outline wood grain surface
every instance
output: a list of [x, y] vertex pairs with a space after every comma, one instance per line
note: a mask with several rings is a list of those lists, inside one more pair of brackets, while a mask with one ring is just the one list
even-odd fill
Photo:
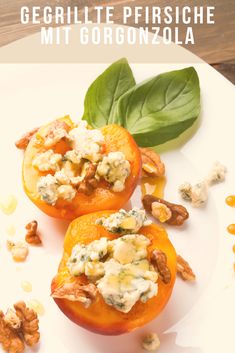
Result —
[[[225, 76], [235, 83], [235, 0], [209, 0], [205, 1], [193, 0], [157, 0], [111, 0], [107, 1], [103, 0], [54, 0], [50, 1], [44, 0], [0, 0], [0, 46], [3, 46], [16, 40], [22, 38], [39, 31], [41, 25], [37, 25], [30, 23], [24, 26], [20, 22], [20, 10], [21, 6], [39, 6], [41, 7], [49, 5], [53, 7], [56, 6], [81, 6], [79, 7], [88, 6], [91, 18], [94, 18], [95, 13], [94, 6], [115, 6], [115, 10], [114, 23], [122, 23], [122, 9], [123, 5], [132, 7], [137, 6], [161, 6], [161, 8], [168, 5], [175, 6], [215, 6], [215, 25], [194, 25], [195, 44], [186, 46], [188, 49], [213, 66]], [[185, 26], [180, 25], [180, 31], [184, 37]], [[143, 22], [138, 26], [146, 26]], [[135, 26], [134, 22], [129, 24]]]

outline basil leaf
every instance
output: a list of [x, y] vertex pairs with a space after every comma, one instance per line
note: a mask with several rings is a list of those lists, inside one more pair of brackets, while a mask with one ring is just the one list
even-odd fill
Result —
[[197, 73], [193, 67], [189, 67], [182, 70], [173, 71], [161, 74], [144, 82], [137, 85], [124, 94], [119, 100], [115, 110], [113, 121], [129, 130], [139, 146], [148, 147], [158, 145], [175, 138], [192, 125], [199, 115], [200, 107], [200, 94], [199, 81]]
[[114, 63], [110, 66], [92, 83], [87, 92], [85, 97], [84, 108], [84, 113], [82, 119], [87, 121], [92, 127], [97, 128], [101, 127], [108, 124], [114, 123], [113, 114], [117, 102], [120, 97], [127, 91], [136, 84], [132, 71], [126, 59], [124, 58]]

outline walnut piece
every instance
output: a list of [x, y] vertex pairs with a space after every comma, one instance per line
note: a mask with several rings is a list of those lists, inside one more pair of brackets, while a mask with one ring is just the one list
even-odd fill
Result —
[[33, 220], [25, 226], [27, 233], [25, 237], [25, 241], [30, 244], [35, 245], [41, 244], [41, 240], [37, 232], [38, 224], [36, 220]]
[[10, 308], [11, 309], [8, 309], [5, 315], [4, 320], [10, 328], [15, 329], [15, 330], [20, 328], [21, 326], [21, 321], [14, 310]]
[[69, 283], [65, 283], [61, 286], [58, 288], [51, 294], [53, 298], [67, 299], [71, 301], [78, 301], [84, 304], [85, 307], [88, 307], [91, 303], [91, 301], [95, 298], [97, 291], [97, 289], [95, 285], [91, 283], [86, 285], [81, 284], [76, 282], [73, 282]]
[[24, 351], [25, 347], [25, 343], [30, 346], [32, 346], [38, 343], [40, 337], [39, 330], [37, 314], [32, 310], [28, 308], [24, 302], [19, 302], [14, 305], [14, 309], [9, 309], [5, 315], [1, 310], [0, 313], [0, 342], [4, 350], [9, 353], [20, 353]]
[[25, 150], [27, 147], [30, 141], [35, 134], [40, 129], [37, 127], [26, 133], [18, 140], [15, 142], [15, 146], [19, 149]]
[[20, 353], [24, 351], [25, 347], [24, 343], [22, 339], [16, 330], [13, 329], [5, 322], [4, 318], [4, 314], [1, 310], [0, 313], [0, 343], [1, 343], [4, 350], [5, 351], [11, 353]]
[[84, 178], [80, 184], [79, 185], [77, 191], [85, 194], [86, 195], [90, 195], [98, 185], [98, 181], [95, 177], [96, 173], [97, 165], [93, 164], [89, 164]]
[[160, 341], [158, 335], [155, 333], [149, 333], [143, 338], [142, 342], [142, 346], [145, 350], [149, 351], [153, 351], [157, 350], [160, 346]]
[[32, 346], [39, 342], [39, 338], [40, 340], [39, 325], [39, 321], [37, 315], [34, 310], [28, 308], [24, 302], [19, 302], [14, 305], [14, 307], [17, 315], [20, 319], [22, 323], [21, 326], [21, 332], [23, 336], [24, 340], [28, 346]]
[[177, 255], [177, 272], [181, 277], [183, 280], [188, 281], [193, 281], [197, 278], [196, 277], [189, 264], [186, 260], [185, 260], [179, 255]]
[[165, 222], [170, 225], [174, 225], [179, 226], [183, 224], [185, 220], [186, 220], [190, 217], [189, 216], [188, 212], [184, 206], [176, 204], [171, 203], [162, 199], [156, 197], [152, 195], [145, 195], [142, 200], [145, 210], [152, 214], [153, 216], [157, 216], [157, 214], [154, 209], [154, 206], [156, 206], [155, 202], [163, 204], [168, 208], [170, 212], [167, 214], [169, 215], [171, 211], [171, 217], [167, 219], [166, 220]]
[[153, 150], [149, 148], [140, 148], [142, 161], [142, 168], [143, 172], [149, 176], [153, 176], [157, 177], [162, 176], [165, 174], [165, 168], [164, 164], [161, 160], [159, 155]]
[[164, 282], [162, 283], [168, 284], [171, 280], [171, 273], [167, 265], [167, 258], [166, 254], [162, 251], [158, 249], [153, 251], [151, 255], [151, 262], [155, 269], [159, 274], [160, 279]]

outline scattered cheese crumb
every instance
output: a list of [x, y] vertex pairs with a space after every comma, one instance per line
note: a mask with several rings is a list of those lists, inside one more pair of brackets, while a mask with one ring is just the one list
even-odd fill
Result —
[[22, 242], [17, 242], [17, 243], [13, 245], [10, 249], [12, 256], [13, 260], [17, 262], [21, 262], [25, 261], [28, 255], [29, 250], [28, 249], [28, 245], [26, 243]]
[[225, 179], [226, 174], [227, 170], [225, 166], [218, 162], [216, 162], [209, 173], [207, 177], [199, 183], [192, 185], [190, 183], [186, 182], [179, 186], [179, 192], [181, 196], [184, 200], [190, 201], [193, 207], [200, 207], [204, 205], [207, 201], [208, 199], [208, 195], [209, 187], [214, 184], [217, 183], [224, 181]]
[[208, 198], [208, 186], [206, 182], [202, 181], [202, 182], [197, 184], [192, 187], [191, 194], [191, 202], [193, 207], [199, 207], [203, 206], [206, 202]]
[[148, 351], [152, 351], [157, 350], [160, 346], [160, 341], [157, 334], [155, 333], [148, 333], [143, 339], [142, 343], [142, 347], [146, 350]]
[[225, 179], [226, 174], [227, 170], [227, 168], [219, 162], [216, 162], [208, 175], [206, 179], [208, 184], [211, 185], [215, 183], [223, 182]]

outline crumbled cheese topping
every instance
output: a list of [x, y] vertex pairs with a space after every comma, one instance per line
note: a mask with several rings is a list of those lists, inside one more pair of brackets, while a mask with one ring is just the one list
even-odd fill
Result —
[[124, 210], [125, 209], [120, 209], [119, 212], [112, 214], [108, 217], [107, 218], [103, 217], [97, 220], [96, 223], [103, 226], [104, 227], [109, 231], [113, 233], [119, 233], [123, 234], [132, 233], [137, 233], [142, 226], [146, 226], [151, 224], [152, 222], [151, 221], [147, 219], [145, 210], [142, 210], [138, 208], [134, 207], [132, 210], [128, 211]]
[[150, 244], [150, 240], [143, 235], [137, 234], [128, 234], [112, 241], [105, 238], [101, 238], [92, 242], [88, 245], [82, 244], [78, 244], [74, 246], [71, 256], [67, 264], [70, 272], [74, 276], [85, 274], [91, 280], [95, 282], [100, 293], [103, 297], [106, 303], [125, 313], [129, 312], [136, 302], [139, 300], [145, 303], [149, 299], [156, 295], [158, 290], [157, 283], [158, 276], [147, 259], [147, 248]]
[[37, 190], [42, 200], [51, 205], [55, 205], [58, 199], [63, 199], [69, 201], [73, 200], [76, 195], [76, 190], [84, 179], [91, 163], [98, 164], [97, 171], [95, 178], [99, 181], [101, 176], [110, 183], [113, 191], [118, 192], [122, 191], [125, 186], [125, 181], [130, 173], [130, 164], [125, 158], [124, 154], [120, 152], [113, 152], [106, 155], [102, 154], [104, 137], [101, 131], [97, 129], [89, 129], [86, 121], [81, 121], [77, 126], [68, 132], [59, 124], [47, 135], [44, 142], [44, 146], [48, 147], [52, 147], [62, 139], [66, 140], [68, 144], [72, 149], [68, 151], [63, 155], [56, 153], [51, 149], [37, 154], [33, 160], [32, 165], [41, 172], [50, 172], [50, 174], [41, 177], [37, 184]]
[[[145, 303], [149, 299], [156, 295], [158, 288], [156, 283], [151, 280], [145, 278], [146, 271], [149, 271], [149, 264], [147, 260], [143, 260], [134, 263], [123, 265], [112, 259], [104, 264], [105, 274], [98, 282], [97, 288], [107, 304], [112, 306], [121, 312], [128, 313], [137, 301], [139, 300]], [[154, 279], [157, 280], [157, 272], [152, 271]]]
[[141, 260], [147, 257], [147, 247], [150, 243], [149, 239], [142, 235], [135, 236], [137, 235], [135, 234], [127, 234], [118, 239], [114, 240], [110, 243], [110, 250], [112, 253], [112, 257], [117, 261], [122, 264], [126, 264]]
[[80, 158], [84, 158], [89, 160], [92, 162], [98, 162], [101, 158], [101, 147], [104, 142], [104, 137], [101, 131], [97, 129], [87, 129], [87, 122], [81, 121], [78, 125], [78, 127], [73, 129], [69, 132], [69, 136], [73, 150], [77, 151], [80, 156]]
[[38, 154], [34, 159], [32, 165], [38, 169], [38, 170], [43, 172], [48, 171], [58, 171], [60, 168], [60, 164], [62, 160], [62, 155], [57, 153], [54, 153], [54, 151], [50, 149], [45, 152]]
[[124, 185], [127, 177], [129, 176], [130, 172], [130, 162], [125, 159], [125, 155], [121, 152], [110, 152], [108, 155], [104, 156], [104, 157], [101, 162], [99, 162], [97, 169], [97, 174], [102, 177], [107, 181], [112, 184], [112, 190], [115, 192], [119, 192], [123, 191], [125, 186]]
[[64, 138], [68, 138], [68, 136], [67, 131], [63, 128], [59, 126], [57, 127], [55, 127], [51, 133], [45, 138], [44, 145], [45, 147], [50, 148], [54, 146], [61, 140]]
[[40, 195], [42, 200], [51, 205], [53, 205], [56, 203], [58, 196], [57, 192], [59, 184], [57, 182], [56, 178], [50, 174], [46, 175], [48, 176], [44, 176], [40, 178], [37, 185], [37, 189]]
[[58, 198], [64, 199], [65, 200], [71, 200], [75, 197], [76, 193], [76, 190], [71, 186], [73, 185], [62, 185], [60, 186], [59, 186], [57, 190], [58, 194]]
[[70, 161], [70, 162], [75, 164], [79, 164], [81, 163], [81, 159], [82, 159], [81, 155], [78, 151], [74, 150], [69, 150], [71, 151], [67, 151], [64, 157], [65, 157], [66, 160]]
[[68, 263], [68, 266], [72, 275], [76, 276], [80, 275], [84, 273], [88, 270], [89, 272], [89, 269], [87, 269], [87, 264], [89, 268], [91, 262], [95, 261], [99, 261], [107, 254], [108, 248], [108, 243], [107, 238], [102, 238], [98, 240], [96, 240], [87, 245], [79, 244], [78, 244], [73, 248], [72, 253], [70, 259]]

